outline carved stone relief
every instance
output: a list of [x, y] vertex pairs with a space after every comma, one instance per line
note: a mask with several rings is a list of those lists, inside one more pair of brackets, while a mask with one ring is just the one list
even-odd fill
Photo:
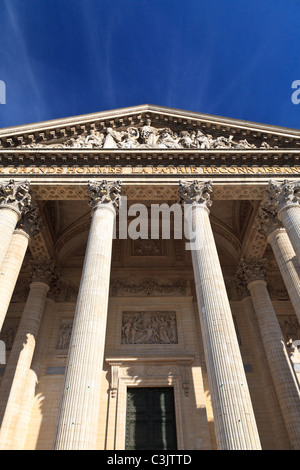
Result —
[[80, 135], [75, 135], [67, 139], [63, 142], [58, 142], [54, 140], [35, 142], [21, 146], [27, 148], [42, 148], [48, 146], [52, 148], [115, 149], [133, 149], [137, 148], [168, 149], [218, 149], [222, 148], [233, 149], [254, 149], [258, 148], [265, 149], [271, 148], [270, 144], [264, 141], [257, 144], [251, 143], [246, 139], [240, 139], [232, 135], [214, 135], [206, 133], [199, 129], [195, 130], [184, 128], [173, 130], [168, 127], [154, 127], [150, 119], [146, 119], [145, 123], [140, 121], [140, 125], [121, 128], [111, 127], [107, 127], [100, 131], [93, 129]]
[[111, 296], [142, 295], [161, 295], [165, 294], [180, 295], [186, 295], [187, 285], [187, 281], [184, 279], [178, 279], [172, 282], [163, 284], [158, 284], [155, 280], [151, 279], [144, 279], [138, 284], [130, 284], [125, 281], [121, 280], [111, 280]]
[[287, 291], [285, 287], [284, 286], [278, 287], [277, 285], [273, 285], [269, 283], [268, 285], [268, 289], [270, 296], [272, 300], [289, 300], [289, 296]]
[[177, 344], [178, 342], [176, 312], [156, 311], [148, 311], [146, 312], [124, 312], [122, 318], [121, 343], [124, 344]]
[[132, 255], [135, 256], [163, 256], [163, 245], [162, 240], [158, 239], [159, 240], [153, 239], [138, 239], [132, 241]]
[[72, 321], [66, 321], [66, 320], [61, 324], [60, 328], [57, 342], [56, 347], [56, 349], [68, 349], [69, 347], [72, 329]]
[[291, 348], [292, 343], [296, 340], [300, 340], [300, 326], [296, 317], [291, 315], [283, 316], [279, 315], [278, 319], [286, 345]]

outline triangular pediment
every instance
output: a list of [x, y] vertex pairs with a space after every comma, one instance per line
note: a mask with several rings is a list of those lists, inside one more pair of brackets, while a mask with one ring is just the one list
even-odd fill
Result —
[[11, 128], [1, 129], [0, 134], [0, 149], [59, 149], [106, 150], [138, 151], [142, 149], [154, 149], [162, 151], [173, 150], [216, 150], [221, 149], [236, 150], [298, 149], [300, 144], [300, 131], [203, 114], [150, 105], [139, 106], [43, 122]]

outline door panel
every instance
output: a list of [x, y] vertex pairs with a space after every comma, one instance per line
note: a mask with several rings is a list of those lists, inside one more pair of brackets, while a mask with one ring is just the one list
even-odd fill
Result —
[[175, 410], [174, 403], [174, 389], [169, 387], [161, 388], [141, 388], [127, 388], [126, 439], [125, 450], [177, 450]]

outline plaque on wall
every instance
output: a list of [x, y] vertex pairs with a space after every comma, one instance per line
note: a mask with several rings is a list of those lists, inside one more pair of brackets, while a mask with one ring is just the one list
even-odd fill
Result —
[[122, 344], [178, 344], [177, 326], [176, 313], [173, 311], [144, 311], [142, 312], [123, 312], [122, 318], [121, 341]]

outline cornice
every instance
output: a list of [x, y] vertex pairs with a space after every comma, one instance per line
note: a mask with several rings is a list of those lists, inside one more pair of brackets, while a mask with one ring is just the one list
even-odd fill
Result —
[[145, 104], [135, 106], [120, 108], [98, 112], [61, 118], [15, 126], [0, 129], [0, 136], [3, 135], [24, 132], [31, 130], [47, 129], [51, 127], [57, 127], [71, 125], [86, 124], [91, 123], [97, 120], [119, 119], [137, 115], [144, 113], [150, 112], [158, 116], [166, 116], [174, 119], [178, 118], [184, 120], [202, 121], [210, 125], [217, 125], [229, 126], [227, 130], [233, 126], [238, 126], [244, 129], [249, 129], [261, 132], [279, 133], [285, 136], [293, 136], [300, 137], [300, 130], [294, 129], [262, 123], [256, 123], [251, 121], [243, 120], [216, 115], [212, 115], [184, 110], [176, 108], [172, 108], [149, 104]]
[[199, 151], [183, 149], [171, 149], [167, 150], [151, 149], [132, 149], [128, 150], [118, 149], [60, 149], [43, 148], [27, 149], [17, 148], [19, 149], [0, 149], [0, 165], [23, 165], [28, 166], [36, 164], [39, 165], [68, 165], [76, 164], [85, 165], [106, 164], [115, 165], [161, 165], [165, 164], [172, 165], [181, 165], [185, 164], [196, 165], [256, 165], [298, 165], [300, 161], [300, 150], [292, 149], [285, 150], [281, 149], [269, 149], [267, 150], [255, 149], [244, 150], [240, 149], [234, 149], [230, 150], [224, 149], [208, 149]]
[[154, 125], [159, 125], [192, 129], [200, 129], [218, 135], [229, 133], [242, 139], [248, 138], [253, 139], [259, 139], [263, 141], [271, 141], [273, 147], [278, 143], [281, 147], [294, 148], [300, 148], [300, 131], [298, 130], [234, 119], [186, 111], [178, 109], [149, 105], [136, 106], [65, 118], [46, 121], [7, 128], [0, 130], [0, 145], [6, 148], [31, 144], [33, 142], [48, 142], [54, 139], [57, 142], [70, 138], [75, 135], [80, 135], [93, 129], [100, 131], [107, 127], [122, 128], [134, 125], [148, 118], [152, 120]]

